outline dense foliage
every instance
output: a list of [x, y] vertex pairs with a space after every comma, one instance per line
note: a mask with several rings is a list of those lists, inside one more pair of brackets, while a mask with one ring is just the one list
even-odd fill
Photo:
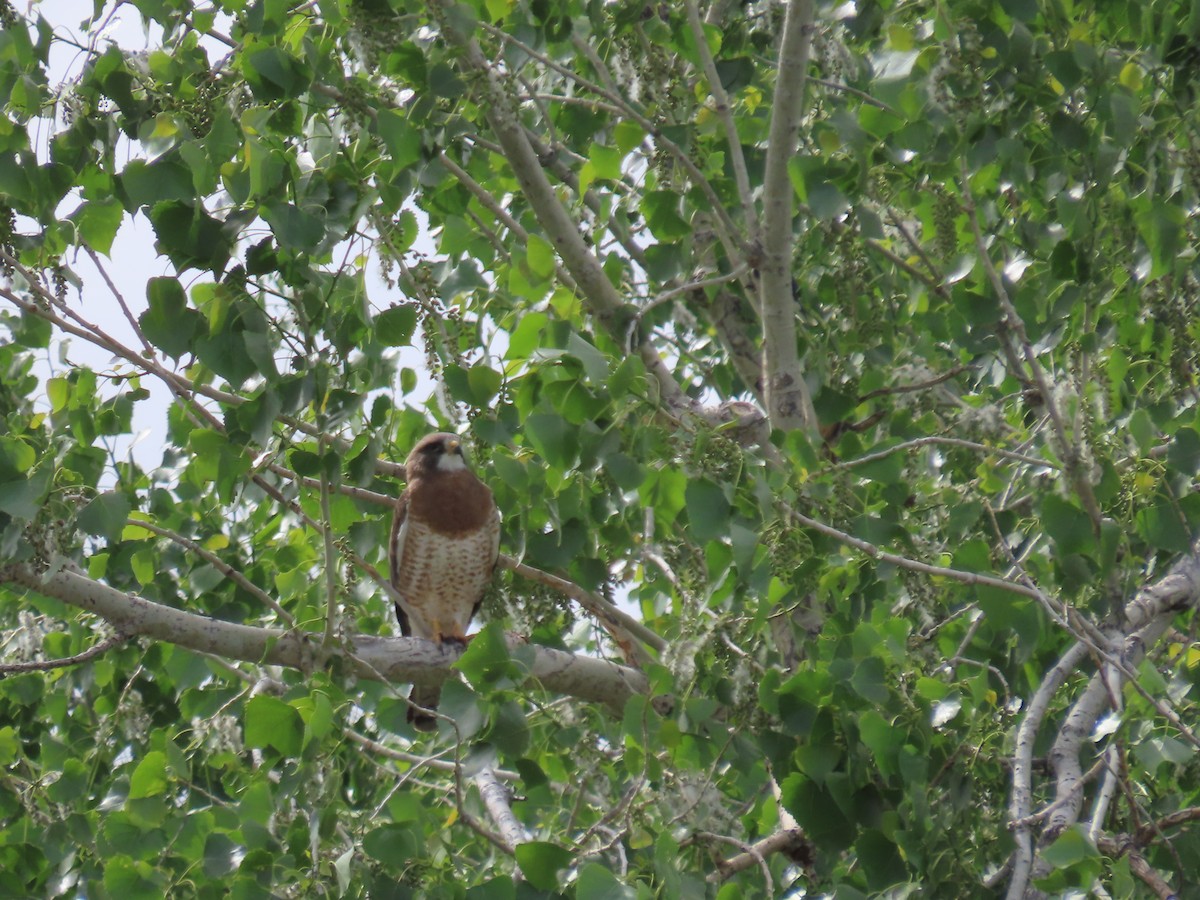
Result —
[[[0, 2], [0, 649], [0, 895], [60, 897], [265, 896], [675, 897], [838, 896], [1184, 896], [1200, 865], [1199, 645], [1192, 610], [1200, 600], [1197, 389], [1200, 12], [1182, 0], [1088, 4], [1065, 0], [648, 3], [643, 0], [135, 0], [96, 7], [75, 38], [45, 7]], [[426, 737], [405, 724], [406, 680], [430, 677], [453, 661], [396, 635], [383, 550], [405, 453], [424, 432], [460, 431], [504, 514], [503, 560], [471, 645], [444, 687], [440, 732]], [[162, 260], [137, 297], [115, 286], [117, 232], [140, 222]], [[161, 457], [117, 451], [146, 406], [167, 417]], [[150, 49], [128, 49], [105, 36], [114, 8], [147, 23]], [[95, 344], [112, 362], [88, 367], [59, 346]], [[74, 44], [72, 71], [61, 84], [48, 62]]]

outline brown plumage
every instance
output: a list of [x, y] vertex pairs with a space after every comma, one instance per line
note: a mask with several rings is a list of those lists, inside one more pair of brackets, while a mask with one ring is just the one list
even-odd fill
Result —
[[[465, 644], [467, 627], [478, 610], [498, 558], [500, 519], [490, 489], [467, 468], [459, 439], [453, 434], [435, 433], [420, 439], [406, 460], [407, 486], [399, 498], [389, 543], [391, 582], [398, 595], [396, 611], [402, 634], [443, 643]], [[409, 699], [418, 707], [436, 709], [441, 686], [414, 687]], [[433, 730], [436, 720], [410, 707], [407, 718], [420, 730]]]

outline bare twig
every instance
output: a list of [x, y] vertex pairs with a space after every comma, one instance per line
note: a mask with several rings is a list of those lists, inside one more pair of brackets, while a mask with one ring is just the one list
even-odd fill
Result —
[[0, 664], [0, 674], [6, 675], [38, 671], [46, 671], [78, 665], [88, 662], [102, 655], [108, 651], [129, 641], [132, 635], [119, 633], [106, 638], [84, 651], [74, 656], [47, 660], [16, 663]]
[[904, 385], [891, 386], [874, 390], [862, 395], [858, 399], [859, 403], [881, 396], [888, 396], [919, 392], [939, 385], [967, 371], [970, 367], [966, 365], [958, 365], [953, 367], [947, 372], [928, 380]]
[[[487, 120], [526, 198], [559, 256], [579, 287], [582, 297], [605, 328], [613, 334], [625, 302], [579, 232], [577, 224], [559, 199], [528, 138], [500, 73], [488, 63], [474, 37], [460, 32], [448, 19], [443, 22], [443, 37], [463, 50], [462, 63], [478, 76]], [[639, 344], [638, 352], [659, 389], [663, 412], [674, 419], [696, 409], [696, 403], [685, 394], [654, 346], [648, 341]], [[443, 15], [450, 4], [449, 0], [438, 0], [432, 5]]]
[[627, 328], [625, 343], [627, 347], [631, 346], [639, 325], [647, 314], [658, 307], [679, 297], [704, 288], [723, 284], [740, 279], [750, 268], [746, 263], [742, 263], [731, 272], [699, 279], [662, 292], [639, 309]]
[[574, 600], [608, 627], [628, 633], [656, 651], [662, 651], [666, 646], [664, 639], [637, 620], [625, 613], [613, 604], [585, 590], [572, 582], [523, 563], [502, 554], [499, 558], [499, 565], [510, 569], [521, 576], [551, 588]]
[[746, 869], [758, 865], [764, 876], [767, 896], [773, 895], [773, 883], [765, 857], [778, 852], [807, 859], [815, 858], [815, 849], [799, 828], [789, 828], [777, 832], [751, 845], [726, 836], [703, 834], [701, 836], [730, 843], [741, 848], [743, 852], [735, 856], [717, 862], [717, 868], [707, 876], [706, 880], [711, 884], [719, 883]]
[[161, 537], [167, 538], [189, 552], [195, 554], [273, 611], [282, 620], [291, 625], [295, 624], [293, 616], [279, 605], [275, 599], [252, 582], [242, 573], [227, 564], [216, 555], [198, 543], [176, 532], [154, 523], [142, 519], [128, 518], [127, 525], [142, 528]]
[[784, 505], [787, 514], [800, 524], [833, 538], [838, 541], [859, 550], [874, 559], [893, 564], [900, 568], [929, 575], [943, 577], [965, 584], [974, 585], [986, 585], [1035, 599], [1043, 599], [1041, 592], [1032, 587], [994, 576], [933, 565], [882, 550], [877, 546], [803, 514], [793, 508]]
[[709, 49], [703, 23], [700, 17], [697, 0], [685, 0], [688, 21], [701, 65], [715, 104], [715, 111], [725, 132], [735, 184], [742, 207], [742, 213], [750, 244], [757, 244], [759, 240], [757, 218], [745, 158], [729, 98], [723, 86], [713, 57]]
[[1082, 469], [1079, 451], [1072, 440], [1052, 385], [1028, 337], [1025, 327], [991, 258], [982, 231], [975, 201], [970, 185], [970, 176], [965, 160], [962, 164], [961, 185], [965, 209], [973, 231], [978, 255], [1003, 313], [1001, 325], [1017, 339], [1024, 360], [1036, 384], [1063, 455], [1066, 472], [1090, 519], [1096, 534], [1100, 532], [1102, 515], [1090, 481]]
[[950, 446], [973, 450], [989, 456], [995, 456], [1032, 466], [1054, 469], [1061, 468], [1057, 463], [963, 439], [939, 436], [929, 436], [906, 441], [853, 459], [840, 461], [828, 467], [826, 471], [850, 468], [876, 461], [898, 453], [902, 453], [925, 446], [936, 445]]
[[338, 627], [339, 616], [337, 575], [339, 570], [337, 565], [333, 537], [329, 479], [324, 462], [327, 444], [323, 439], [319, 444], [322, 456], [320, 485], [321, 533], [324, 558], [324, 572], [326, 608], [325, 627], [322, 644], [326, 649], [331, 645]]

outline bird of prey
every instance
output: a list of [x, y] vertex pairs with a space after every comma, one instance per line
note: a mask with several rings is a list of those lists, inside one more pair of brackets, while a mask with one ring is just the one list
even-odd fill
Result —
[[[462, 646], [466, 641], [466, 629], [478, 610], [498, 558], [500, 517], [490, 489], [467, 467], [459, 437], [446, 433], [434, 433], [421, 438], [405, 461], [407, 484], [398, 501], [389, 543], [390, 580], [397, 594], [396, 611], [402, 635]], [[418, 730], [434, 730], [436, 718], [417, 709], [436, 710], [441, 686], [413, 687], [408, 719]]]

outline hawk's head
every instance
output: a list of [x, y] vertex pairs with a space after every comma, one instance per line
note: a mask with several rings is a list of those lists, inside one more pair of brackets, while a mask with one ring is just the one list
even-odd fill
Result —
[[460, 471], [467, 468], [460, 440], [457, 435], [446, 433], [434, 433], [424, 437], [416, 444], [406, 461], [406, 472], [409, 481], [419, 477], [428, 477], [437, 473]]

